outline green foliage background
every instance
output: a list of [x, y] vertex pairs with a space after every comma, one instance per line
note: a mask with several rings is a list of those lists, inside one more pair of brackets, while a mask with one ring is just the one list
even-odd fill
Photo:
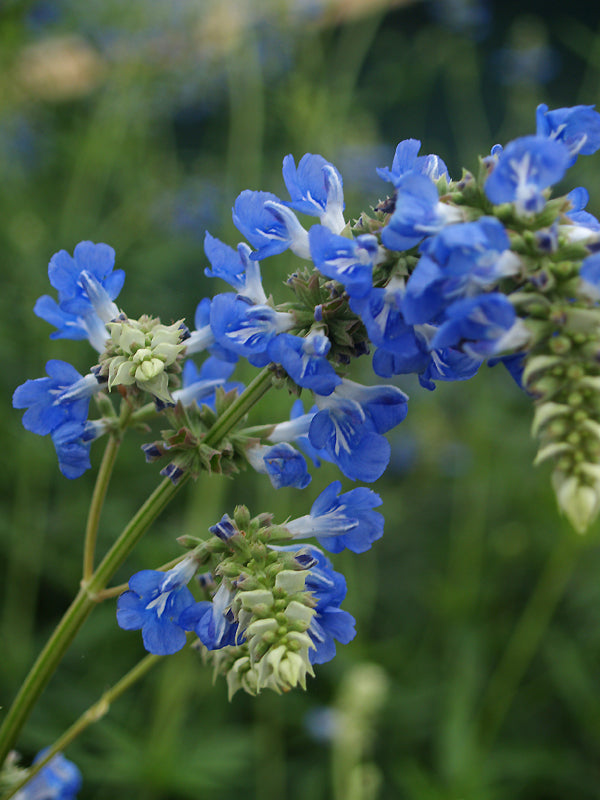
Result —
[[[535, 0], [490, 4], [488, 25], [457, 25], [456, 10], [481, 7], [476, 2], [390, 3], [249, 2], [100, 0], [5, 3], [0, 11], [0, 244], [1, 437], [0, 596], [0, 695], [5, 706], [79, 582], [83, 527], [94, 475], [71, 482], [59, 475], [50, 442], [24, 432], [10, 402], [13, 389], [28, 378], [41, 376], [47, 358], [66, 358], [84, 372], [90, 364], [87, 344], [48, 340], [48, 326], [30, 313], [36, 298], [49, 291], [45, 266], [53, 253], [85, 239], [112, 244], [128, 277], [118, 302], [128, 313], [192, 319], [197, 301], [222, 288], [204, 277], [203, 231], [237, 243], [229, 208], [242, 188], [284, 192], [280, 171], [283, 155], [319, 152], [338, 166], [345, 178], [347, 213], [353, 217], [386, 194], [373, 169], [391, 163], [396, 142], [413, 136], [446, 160], [453, 177], [497, 142], [533, 132], [535, 106], [542, 101], [553, 107], [600, 101], [600, 12], [585, 2], [572, 2], [553, 17]], [[358, 637], [316, 675], [305, 694], [226, 699], [226, 690], [190, 652], [169, 658], [67, 752], [85, 772], [81, 798], [246, 798], [250, 800], [389, 800], [593, 800], [600, 784], [600, 560], [597, 525], [582, 541], [559, 519], [544, 470], [533, 471], [529, 402], [501, 368], [484, 368], [474, 380], [426, 392], [410, 379], [397, 381], [411, 396], [409, 417], [392, 435], [393, 463], [375, 488], [383, 497], [387, 533], [366, 555], [343, 554], [336, 561], [349, 580], [346, 608], [357, 617]], [[23, 733], [19, 747], [26, 759], [51, 741], [143, 654], [140, 637], [117, 629], [112, 601], [96, 609]], [[117, 579], [170, 560], [180, 552], [173, 539], [184, 533], [199, 535], [239, 502], [282, 518], [304, 514], [335, 470], [326, 466], [306, 491], [273, 491], [267, 480], [248, 473], [232, 481], [208, 476], [187, 490], [159, 520]], [[103, 517], [100, 548], [107, 546], [158, 481], [157, 467], [145, 464], [135, 434], [124, 447]], [[585, 184], [591, 193], [590, 211], [600, 213], [600, 157], [580, 159], [569, 175], [570, 186]], [[278, 297], [294, 259], [284, 256], [264, 262], [265, 283]], [[290, 402], [279, 396], [256, 414], [257, 421], [283, 420]], [[357, 364], [356, 378], [371, 381], [367, 365]]]

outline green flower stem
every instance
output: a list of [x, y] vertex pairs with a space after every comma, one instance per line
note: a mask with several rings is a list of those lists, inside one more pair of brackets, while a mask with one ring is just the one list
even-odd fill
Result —
[[83, 569], [82, 578], [83, 582], [89, 581], [93, 574], [97, 535], [101, 514], [108, 487], [120, 445], [132, 411], [128, 401], [122, 402], [119, 424], [119, 431], [110, 435], [96, 479], [87, 519], [84, 543]]
[[204, 444], [214, 446], [238, 423], [268, 390], [272, 384], [272, 371], [266, 366], [254, 379], [234, 403], [224, 412], [210, 429], [203, 441]]
[[154, 401], [146, 404], [132, 413], [130, 419], [130, 425], [141, 424], [157, 417], [161, 413], [157, 411]]
[[537, 649], [545, 631], [571, 577], [585, 541], [568, 530], [561, 532], [516, 627], [500, 661], [490, 680], [482, 702], [480, 742], [489, 749], [495, 738], [510, 708], [518, 686]]
[[134, 516], [106, 555], [89, 581], [83, 582], [79, 591], [43, 649], [21, 687], [0, 728], [0, 765], [4, 761], [36, 702], [81, 626], [96, 604], [99, 594], [145, 532], [186, 481], [185, 475], [176, 486], [167, 478], [163, 480]]
[[43, 758], [28, 770], [23, 778], [1, 797], [0, 800], [8, 800], [12, 797], [25, 785], [59, 752], [63, 751], [90, 725], [101, 720], [108, 712], [112, 703], [131, 686], [143, 677], [162, 657], [157, 655], [147, 655], [112, 687], [103, 693], [99, 700], [87, 709], [54, 743]]
[[[108, 582], [149, 527], [189, 478], [186, 474], [175, 486], [167, 477], [162, 481], [129, 522], [88, 581], [83, 581], [79, 591], [40, 654], [22, 685], [0, 728], [0, 766], [4, 762], [34, 706], [82, 624], [98, 601]], [[214, 446], [236, 425], [272, 385], [272, 376], [269, 369], [265, 367], [209, 430], [205, 438], [206, 443]]]

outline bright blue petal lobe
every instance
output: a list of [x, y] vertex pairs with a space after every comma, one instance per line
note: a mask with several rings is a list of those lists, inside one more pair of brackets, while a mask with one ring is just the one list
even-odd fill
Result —
[[270, 341], [267, 351], [271, 360], [282, 365], [288, 374], [298, 385], [312, 390], [319, 395], [329, 395], [342, 380], [336, 373], [333, 367], [325, 357], [330, 348], [330, 343], [326, 336], [319, 334], [310, 334], [306, 337], [300, 337], [282, 333]]
[[440, 207], [438, 191], [434, 183], [426, 176], [413, 172], [409, 172], [399, 178], [395, 184], [397, 193], [395, 201], [395, 207], [387, 225], [383, 228], [381, 237], [384, 245], [393, 250], [407, 250], [418, 244], [426, 236], [438, 232], [446, 223], [446, 210]]
[[58, 360], [49, 360], [46, 365], [48, 377], [27, 381], [16, 389], [13, 395], [13, 407], [28, 409], [23, 416], [23, 424], [26, 429], [43, 436], [50, 433], [66, 422], [84, 422], [87, 418], [90, 399], [101, 387], [95, 377], [90, 374], [84, 378], [76, 369], [66, 362]]
[[252, 258], [260, 259], [284, 252], [291, 245], [291, 236], [284, 222], [264, 204], [270, 202], [282, 205], [281, 200], [275, 195], [269, 192], [245, 190], [236, 199], [233, 210], [233, 221], [237, 228], [258, 252], [252, 254]]
[[580, 105], [568, 108], [561, 108], [549, 112], [547, 104], [540, 104], [536, 110], [537, 136], [545, 136], [563, 143], [567, 148], [572, 158], [570, 164], [574, 163], [579, 154], [589, 155], [595, 153], [600, 147], [600, 114], [594, 110], [594, 106]]
[[195, 564], [189, 558], [167, 572], [144, 570], [133, 576], [129, 583], [130, 589], [119, 597], [117, 605], [117, 621], [120, 627], [127, 630], [141, 630], [145, 649], [156, 655], [167, 655], [178, 651], [184, 646], [186, 639], [185, 633], [179, 620], [185, 609], [196, 602], [186, 585], [195, 573]]
[[310, 514], [287, 523], [286, 526], [294, 539], [316, 537], [320, 544], [331, 552], [340, 552], [346, 548], [357, 553], [367, 551], [374, 542], [383, 535], [384, 517], [373, 509], [382, 503], [379, 496], [364, 486], [337, 496], [342, 486], [337, 480], [324, 490], [312, 506]]
[[492, 293], [454, 302], [446, 311], [446, 320], [439, 328], [430, 345], [432, 350], [450, 347], [458, 347], [473, 358], [485, 358], [495, 354], [501, 349], [501, 344], [516, 321], [516, 314], [511, 303], [503, 294]]
[[540, 136], [526, 136], [510, 142], [502, 152], [493, 170], [487, 179], [484, 188], [485, 193], [490, 201], [495, 204], [514, 202], [520, 213], [533, 214], [541, 211], [545, 204], [544, 190], [562, 179], [570, 162], [569, 150], [561, 142]]
[[313, 225], [309, 232], [309, 240], [311, 257], [316, 267], [326, 276], [342, 283], [350, 296], [355, 297], [363, 297], [369, 293], [372, 287], [372, 275], [374, 262], [378, 253], [377, 239], [371, 235], [365, 234], [352, 239], [332, 233], [327, 227], [320, 225]]

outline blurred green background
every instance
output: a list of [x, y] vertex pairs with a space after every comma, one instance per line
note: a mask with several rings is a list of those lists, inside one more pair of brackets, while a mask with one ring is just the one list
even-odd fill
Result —
[[[45, 0], [4, 2], [0, 6], [0, 231], [2, 289], [0, 293], [2, 514], [0, 518], [0, 698], [5, 706], [78, 585], [85, 514], [93, 484], [92, 472], [71, 483], [58, 474], [51, 442], [24, 432], [10, 399], [15, 386], [42, 373], [47, 358], [64, 358], [86, 372], [92, 353], [85, 343], [48, 340], [49, 327], [30, 312], [37, 297], [49, 291], [46, 266], [52, 253], [84, 239], [112, 244], [128, 277], [118, 303], [132, 316], [148, 313], [191, 320], [199, 299], [225, 287], [205, 279], [204, 230], [234, 245], [240, 237], [231, 224], [230, 205], [245, 187], [284, 193], [280, 171], [283, 155], [321, 152], [344, 175], [347, 216], [356, 216], [387, 193], [373, 168], [391, 163], [396, 142], [412, 136], [445, 159], [454, 178], [495, 143], [534, 132], [537, 103], [553, 107], [600, 102], [600, 8], [584, 0], [573, 0], [551, 16], [543, 1], [442, 0], [410, 3], [368, 0], [170, 0]], [[557, 515], [546, 472], [531, 468], [530, 403], [501, 368], [485, 368], [471, 381], [426, 392], [410, 379], [397, 381], [411, 396], [409, 417], [392, 435], [391, 467], [375, 488], [383, 497], [387, 534], [367, 553], [336, 558], [350, 588], [345, 606], [357, 619], [358, 636], [311, 680], [307, 693], [226, 699], [226, 688], [189, 652], [170, 657], [67, 751], [85, 773], [81, 798], [303, 800], [586, 800], [598, 797], [600, 781], [600, 560], [597, 527], [582, 540]], [[51, 741], [143, 654], [140, 636], [117, 629], [112, 601], [95, 610], [22, 734], [19, 746], [26, 759]], [[248, 473], [233, 481], [210, 476], [189, 487], [159, 520], [117, 579], [170, 560], [180, 552], [173, 539], [184, 533], [199, 535], [239, 502], [278, 516], [302, 515], [336, 470], [326, 466], [306, 491], [273, 491], [266, 479]], [[123, 449], [103, 518], [100, 548], [107, 547], [158, 480], [158, 467], [145, 464], [135, 434]], [[600, 213], [600, 158], [581, 159], [568, 175], [569, 187], [584, 184], [591, 193], [590, 211]], [[298, 263], [284, 255], [263, 264], [264, 283], [280, 300], [287, 299], [281, 280]], [[255, 416], [265, 422], [286, 416], [289, 400], [279, 396]], [[367, 365], [358, 364], [355, 378], [372, 382]]]

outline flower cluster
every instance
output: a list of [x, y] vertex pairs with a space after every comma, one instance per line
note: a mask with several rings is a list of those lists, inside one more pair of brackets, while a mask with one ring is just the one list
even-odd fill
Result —
[[[354, 619], [340, 607], [346, 593], [346, 583], [318, 546], [297, 543], [314, 536], [321, 546], [334, 553], [346, 548], [360, 554], [383, 534], [383, 516], [374, 510], [382, 500], [365, 486], [340, 495], [341, 482], [334, 482], [315, 500], [309, 515], [275, 526], [268, 514], [252, 519], [244, 507], [237, 508], [233, 519], [226, 515], [210, 529], [213, 538], [199, 543], [192, 541], [193, 550], [169, 571], [142, 570], [131, 578], [128, 590], [118, 598], [117, 621], [124, 630], [141, 630], [145, 649], [154, 654], [166, 655], [179, 651], [186, 643], [186, 632], [193, 632], [205, 653], [212, 655], [216, 670], [227, 673], [231, 693], [240, 688], [255, 693], [266, 687], [282, 692], [298, 685], [305, 686], [306, 674], [313, 674], [312, 666], [331, 660], [335, 654], [335, 642], [348, 643], [354, 636]], [[188, 587], [198, 570], [209, 565], [212, 569], [199, 575], [199, 589], [211, 599], [196, 599]]]
[[[51, 436], [63, 474], [73, 479], [89, 468], [90, 442], [103, 434], [120, 437], [129, 426], [163, 421], [143, 450], [147, 462], [163, 461], [162, 475], [174, 483], [206, 471], [232, 474], [247, 466], [268, 477], [274, 487], [306, 488], [323, 460], [334, 463], [347, 479], [371, 483], [384, 474], [391, 456], [386, 434], [402, 422], [408, 410], [408, 396], [393, 382], [365, 385], [352, 379], [353, 361], [368, 358], [377, 381], [413, 373], [423, 387], [471, 378], [485, 362], [502, 361], [535, 405], [533, 432], [541, 441], [536, 463], [551, 461], [558, 504], [577, 529], [583, 532], [600, 510], [600, 224], [585, 208], [588, 197], [583, 186], [553, 198], [552, 191], [578, 157], [600, 150], [600, 115], [589, 105], [553, 110], [539, 106], [535, 132], [491, 149], [476, 170], [453, 180], [439, 155], [419, 155], [421, 143], [412, 139], [398, 143], [391, 166], [376, 170], [390, 194], [353, 221], [346, 216], [342, 176], [334, 165], [316, 153], [282, 160], [286, 199], [265, 191], [243, 190], [233, 205], [233, 222], [245, 240], [234, 248], [205, 233], [206, 276], [224, 281], [229, 289], [199, 300], [191, 331], [181, 320], [167, 326], [152, 316], [130, 319], [114, 304], [124, 280], [109, 246], [82, 241], [71, 256], [62, 250], [50, 259], [49, 278], [59, 298], [41, 297], [34, 311], [57, 328], [54, 337], [88, 340], [99, 356], [84, 377], [65, 361], [48, 361], [47, 377], [27, 381], [14, 392], [13, 406], [24, 409], [23, 424], [34, 433]], [[340, 609], [346, 585], [321, 550], [363, 552], [382, 535], [383, 519], [373, 509], [380, 501], [364, 486], [340, 495], [341, 484], [335, 481], [317, 498], [309, 514], [278, 526], [265, 514], [252, 520], [243, 508], [211, 528], [213, 536], [205, 542], [190, 539], [192, 552], [169, 572], [146, 570], [136, 574], [118, 604], [118, 622], [125, 630], [140, 629], [146, 649], [163, 656], [181, 649], [193, 633], [218, 672], [226, 673], [231, 691], [287, 690], [304, 683], [314, 664], [331, 659], [337, 642], [349, 642], [354, 632], [352, 618]], [[272, 387], [285, 388], [294, 396], [288, 417], [245, 428], [247, 411]], [[263, 287], [260, 262], [289, 250], [301, 261], [286, 283], [287, 298], [278, 299]], [[233, 379], [240, 358], [261, 370], [247, 388]], [[193, 593], [196, 573], [208, 563], [211, 569]], [[87, 420], [92, 396], [101, 412], [97, 419]], [[296, 543], [313, 536], [321, 547]]]

